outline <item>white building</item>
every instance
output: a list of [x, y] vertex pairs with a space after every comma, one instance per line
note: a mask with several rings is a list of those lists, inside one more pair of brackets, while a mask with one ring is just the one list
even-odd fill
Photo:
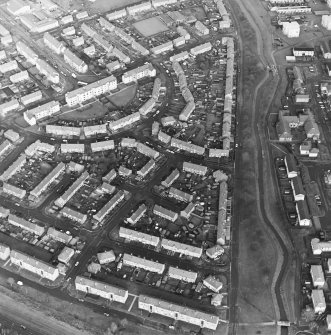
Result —
[[190, 49], [190, 52], [192, 56], [196, 56], [203, 53], [210, 51], [211, 51], [212, 47], [212, 44], [209, 42], [202, 44]]
[[141, 204], [138, 208], [127, 220], [129, 223], [133, 224], [137, 223], [146, 212], [147, 210], [147, 208], [145, 204]]
[[25, 149], [25, 154], [29, 156], [39, 155], [39, 152], [46, 153], [52, 153], [55, 151], [55, 147], [53, 145], [46, 143], [42, 142], [39, 140], [38, 140], [34, 142]]
[[36, 53], [22, 41], [17, 41], [16, 46], [17, 51], [27, 59], [27, 61], [34, 65], [35, 65], [37, 60], [39, 57], [37, 53]]
[[216, 330], [219, 322], [219, 318], [217, 316], [209, 314], [188, 308], [185, 306], [178, 305], [173, 303], [144, 295], [140, 295], [138, 302], [138, 308], [145, 310], [150, 313], [154, 313], [171, 318], [171, 319], [178, 320], [199, 326], [199, 327], [214, 330]]
[[313, 286], [322, 290], [325, 284], [325, 279], [323, 269], [321, 265], [311, 265], [310, 272], [312, 278]]
[[84, 153], [85, 147], [83, 143], [61, 143], [61, 145], [60, 149], [62, 154], [65, 153]]
[[30, 79], [29, 74], [27, 70], [23, 70], [25, 71], [21, 71], [10, 76], [9, 78], [12, 83], [18, 83], [22, 81], [28, 80]]
[[151, 3], [152, 1], [152, 5], [156, 10], [159, 7], [177, 3], [177, 0], [152, 0]]
[[113, 132], [130, 125], [131, 126], [136, 122], [140, 120], [140, 116], [141, 117], [139, 112], [136, 112], [134, 113], [119, 119], [115, 121], [110, 122], [109, 125], [109, 129]]
[[196, 206], [196, 204], [191, 202], [186, 206], [186, 208], [180, 212], [180, 216], [185, 217], [183, 218], [189, 219], [189, 218], [194, 211]]
[[55, 84], [58, 84], [60, 81], [60, 76], [58, 72], [50, 65], [45, 61], [41, 59], [38, 59], [36, 62], [36, 67], [39, 72], [43, 75], [51, 82]]
[[7, 140], [3, 141], [0, 145], [0, 157], [6, 154], [9, 150], [13, 148], [13, 145]]
[[326, 308], [326, 304], [323, 290], [317, 289], [313, 289], [311, 293], [311, 296], [314, 310], [316, 314], [320, 314], [325, 312]]
[[173, 43], [174, 42], [170, 41], [154, 47], [149, 50], [155, 55], [158, 55], [163, 53], [165, 52], [172, 51], [173, 49]]
[[164, 249], [176, 252], [177, 253], [193, 257], [200, 258], [202, 254], [202, 248], [189, 245], [174, 241], [163, 238], [162, 241], [161, 245]]
[[75, 287], [77, 291], [81, 291], [87, 293], [85, 294], [90, 294], [94, 295], [99, 296], [110, 301], [114, 301], [122, 303], [125, 303], [128, 297], [128, 291], [105, 283], [89, 279], [81, 276], [77, 276], [75, 280]]
[[217, 293], [222, 289], [223, 285], [223, 283], [219, 281], [214, 277], [210, 275], [211, 276], [209, 276], [203, 280], [203, 284], [208, 288], [214, 292]]
[[58, 230], [53, 227], [49, 227], [47, 231], [47, 236], [61, 243], [65, 244], [69, 244], [73, 237], [72, 236], [72, 235], [67, 234]]
[[143, 154], [148, 157], [150, 157], [154, 159], [158, 158], [160, 154], [159, 152], [142, 143], [138, 143], [137, 146], [137, 151]]
[[53, 281], [57, 279], [59, 274], [58, 268], [51, 265], [21, 252], [15, 250], [11, 250], [10, 255], [10, 259], [13, 264], [21, 268], [34, 273], [38, 275], [43, 278]]
[[200, 155], [204, 155], [205, 151], [205, 148], [191, 143], [186, 142], [182, 140], [172, 137], [171, 142], [171, 146], [190, 153]]
[[26, 106], [31, 103], [38, 101], [42, 99], [42, 93], [39, 89], [38, 91], [31, 93], [21, 97], [21, 103], [25, 106]]
[[158, 136], [158, 140], [166, 144], [169, 144], [171, 141], [171, 136], [167, 134], [160, 130], [158, 133], [157, 138]]
[[97, 253], [97, 257], [100, 264], [107, 264], [115, 261], [116, 257], [113, 250], [109, 250], [111, 251], [106, 251], [99, 253]]
[[292, 21], [294, 22], [283, 22], [283, 31], [284, 35], [285, 35], [290, 38], [294, 38], [299, 37], [300, 33], [300, 26], [298, 22], [296, 21]]
[[321, 241], [317, 238], [313, 238], [311, 241], [311, 245], [313, 254], [316, 255], [320, 255], [325, 252], [331, 252], [331, 241]]
[[57, 54], [62, 54], [65, 49], [65, 45], [50, 34], [51, 33], [46, 32], [43, 37], [43, 38], [45, 45], [55, 52]]
[[60, 105], [58, 101], [52, 101], [37, 107], [30, 110], [26, 110], [23, 115], [26, 122], [30, 125], [34, 125], [39, 121], [43, 119], [47, 118], [55, 114], [60, 111]]
[[59, 262], [63, 263], [67, 265], [68, 265], [70, 261], [75, 254], [75, 253], [74, 249], [70, 248], [66, 246], [65, 246], [58, 256], [58, 258]]
[[160, 238], [152, 235], [147, 234], [137, 231], [122, 227], [120, 227], [119, 234], [119, 236], [126, 239], [130, 241], [138, 242], [142, 243], [146, 245], [150, 245], [154, 247], [157, 247], [160, 241]]
[[71, 51], [67, 48], [65, 48], [64, 52], [63, 50], [64, 59], [73, 69], [80, 73], [84, 73], [87, 72], [88, 68], [87, 64], [81, 59]]
[[132, 170], [128, 168], [127, 168], [124, 166], [120, 166], [118, 169], [118, 174], [123, 177], [128, 177], [132, 175]]
[[9, 0], [7, 3], [7, 8], [8, 12], [15, 16], [21, 15], [24, 14], [29, 13], [31, 9], [29, 4], [26, 2], [22, 0]]
[[10, 210], [1, 206], [0, 207], [0, 218], [7, 218], [9, 216], [10, 212]]
[[183, 162], [183, 171], [190, 173], [197, 174], [203, 176], [207, 174], [208, 169], [206, 166], [198, 165], [193, 163], [187, 162]]
[[8, 218], [8, 223], [21, 228], [34, 234], [40, 236], [44, 234], [45, 230], [45, 228], [43, 227], [26, 220], [13, 214], [10, 214]]
[[188, 121], [188, 120], [193, 112], [194, 112], [196, 106], [195, 105], [194, 101], [189, 101], [186, 105], [182, 111], [179, 116], [179, 120], [184, 121]]
[[16, 132], [11, 129], [8, 129], [8, 130], [4, 132], [4, 137], [9, 140], [13, 143], [14, 143], [20, 139], [20, 137], [19, 133]]
[[65, 192], [65, 193], [56, 200], [55, 200], [54, 204], [59, 207], [63, 207], [74, 195], [83, 185], [86, 180], [87, 180], [89, 176], [88, 171], [87, 173], [86, 171], [82, 173], [79, 178], [77, 178], [74, 182]]
[[93, 143], [91, 143], [91, 148], [92, 152], [97, 152], [102, 151], [113, 150], [115, 147], [114, 141], [112, 140], [106, 140], [108, 141], [104, 141]]
[[209, 258], [214, 259], [215, 259], [224, 254], [224, 248], [223, 248], [219, 245], [214, 245], [213, 247], [209, 248], [206, 250], [206, 254]]
[[169, 192], [169, 196], [174, 198], [180, 201], [185, 202], [191, 202], [193, 199], [193, 195], [190, 194], [173, 187], [170, 187]]
[[40, 182], [29, 194], [37, 198], [38, 198], [55, 180], [59, 178], [61, 174], [65, 171], [65, 165], [62, 161]]
[[9, 246], [6, 245], [2, 243], [0, 243], [0, 260], [5, 261], [9, 258], [10, 254], [10, 250]]
[[123, 259], [123, 265], [127, 265], [128, 266], [142, 268], [146, 270], [147, 271], [154, 272], [159, 274], [163, 273], [165, 269], [165, 265], [160, 263], [148, 260], [144, 258], [142, 258], [125, 253], [124, 252]]
[[209, 33], [209, 29], [200, 21], [196, 21], [195, 24], [195, 28], [203, 35], [208, 35]]
[[6, 63], [0, 64], [0, 71], [1, 73], [5, 73], [10, 71], [17, 70], [18, 68], [18, 64], [16, 60], [11, 60], [13, 61], [10, 61]]
[[171, 221], [173, 222], [177, 220], [178, 216], [178, 214], [177, 213], [167, 209], [163, 207], [156, 204], [155, 203], [153, 210], [153, 214], [154, 214], [161, 217]]
[[[170, 57], [170, 61], [173, 62], [178, 62], [186, 60], [189, 58], [189, 53], [186, 51], [184, 51], [178, 54], [176, 54]], [[175, 44], [175, 41], [174, 42]]]
[[111, 12], [106, 15], [106, 17], [109, 21], [113, 21], [127, 16], [127, 12], [126, 9], [123, 8], [123, 9]]
[[26, 156], [25, 154], [21, 154], [17, 159], [17, 160], [12, 163], [2, 174], [0, 177], [1, 182], [2, 181], [5, 181], [9, 179], [17, 172], [23, 167], [26, 162]]
[[12, 111], [17, 110], [20, 106], [20, 105], [17, 99], [14, 99], [10, 101], [2, 104], [0, 106], [0, 116], [4, 117], [8, 113]]
[[193, 283], [196, 281], [197, 277], [197, 273], [177, 268], [170, 266], [169, 269], [168, 274], [170, 278], [179, 279], [177, 280]]
[[65, 217], [69, 218], [69, 219], [79, 223], [79, 224], [83, 224], [85, 223], [87, 219], [87, 215], [79, 212], [70, 208], [66, 206], [61, 210], [61, 214]]
[[156, 75], [156, 71], [152, 64], [149, 63], [144, 65], [126, 72], [122, 75], [122, 82], [126, 84], [131, 82], [136, 81], [145, 77], [153, 77]]
[[151, 98], [145, 102], [139, 109], [139, 113], [143, 116], [145, 116], [152, 111], [156, 104], [156, 100], [153, 98]]
[[116, 178], [117, 174], [118, 173], [114, 170], [116, 169], [114, 169], [110, 170], [103, 178], [102, 176], [102, 181], [109, 183]]
[[133, 16], [139, 13], [153, 9], [150, 1], [145, 1], [145, 2], [135, 5], [127, 7], [126, 8], [128, 14]]
[[75, 136], [79, 137], [81, 133], [81, 128], [77, 127], [62, 126], [52, 125], [46, 125], [46, 133], [55, 135], [56, 136], [64, 136], [62, 137], [69, 136]]
[[63, 25], [73, 22], [73, 16], [71, 15], [67, 15], [61, 18], [61, 22]]
[[153, 169], [156, 165], [155, 161], [152, 159], [150, 159], [141, 169], [137, 171], [137, 175], [138, 175], [143, 178], [147, 176]]
[[122, 138], [121, 143], [121, 147], [136, 148], [137, 146], [137, 141], [135, 139], [131, 138]]
[[93, 218], [99, 222], [101, 222], [114, 208], [124, 200], [125, 196], [125, 194], [123, 190], [121, 190], [115, 194], [95, 215], [93, 215]]
[[3, 187], [2, 189], [4, 193], [17, 197], [17, 198], [22, 199], [26, 196], [26, 190], [20, 188], [13, 185], [9, 184], [5, 182], [3, 183]]
[[[105, 124], [99, 124], [101, 125], [87, 126], [83, 127], [83, 131], [86, 137], [94, 136], [99, 135], [106, 135], [107, 133], [107, 125]], [[108, 144], [110, 144], [109, 142]]]

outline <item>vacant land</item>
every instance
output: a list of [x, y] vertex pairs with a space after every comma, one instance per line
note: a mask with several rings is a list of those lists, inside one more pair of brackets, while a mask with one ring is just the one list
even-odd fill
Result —
[[95, 102], [84, 107], [65, 113], [60, 116], [61, 119], [66, 120], [76, 120], [81, 121], [91, 119], [100, 118], [104, 116], [107, 111], [107, 110], [103, 105], [103, 104], [99, 102]]
[[121, 90], [120, 92], [113, 94], [107, 97], [113, 105], [119, 108], [127, 106], [134, 98], [136, 94], [137, 88], [137, 84], [135, 84]]
[[168, 30], [167, 26], [160, 21], [157, 17], [153, 17], [151, 18], [134, 23], [133, 25], [143, 36], [148, 37]]

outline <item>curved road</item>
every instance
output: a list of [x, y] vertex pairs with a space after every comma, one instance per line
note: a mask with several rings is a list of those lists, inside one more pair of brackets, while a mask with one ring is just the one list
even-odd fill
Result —
[[[274, 237], [279, 245], [282, 254], [278, 256], [278, 268], [279, 272], [276, 271], [274, 280], [273, 295], [276, 301], [274, 301], [276, 314], [280, 320], [284, 321], [288, 319], [286, 313], [281, 293], [281, 285], [290, 261], [290, 255], [289, 250], [292, 246], [288, 238], [283, 241], [284, 236], [279, 233], [279, 226], [270, 220], [266, 211], [267, 205], [265, 197], [265, 182], [268, 180], [273, 182], [274, 194], [278, 194], [272, 157], [269, 153], [269, 144], [267, 140], [267, 131], [264, 112], [259, 110], [258, 105], [257, 97], [263, 96], [264, 88], [272, 81], [277, 81], [274, 85], [273, 97], [277, 89], [279, 78], [273, 78], [269, 72], [265, 72], [265, 74], [252, 93], [253, 97], [251, 101], [242, 101], [241, 106], [248, 105], [251, 113], [251, 126], [253, 131], [251, 137], [256, 145], [255, 175], [256, 177], [256, 196], [258, 212], [261, 218], [265, 223], [266, 228]], [[234, 0], [248, 20], [255, 33], [257, 44], [257, 56], [264, 65], [276, 65], [270, 44], [272, 40], [266, 30], [260, 17], [256, 17], [256, 12], [249, 1]], [[239, 246], [237, 242], [239, 237], [239, 217], [234, 221], [232, 236], [233, 243], [232, 250], [233, 261], [231, 275], [231, 284], [232, 288], [230, 298], [230, 323], [232, 326], [229, 333], [235, 334], [238, 320], [237, 309], [237, 298], [239, 279], [237, 256], [239, 252]], [[241, 69], [245, 65], [244, 54], [243, 50], [245, 42], [240, 39], [243, 33], [243, 28], [239, 23], [241, 14], [231, 1], [229, 2], [232, 10], [232, 14], [237, 24], [241, 49]], [[240, 147], [236, 154], [235, 175], [239, 177], [242, 170], [246, 168], [241, 159], [242, 152]], [[237, 132], [237, 138], [241, 139], [243, 131], [240, 120], [248, 115], [238, 115], [239, 125]], [[235, 184], [235, 190], [242, 189], [241, 180], [236, 177]], [[241, 204], [235, 201], [234, 206], [234, 213], [239, 212]], [[269, 109], [273, 99], [271, 97], [268, 106], [265, 110]], [[243, 72], [239, 81], [243, 82]], [[259, 131], [264, 127], [264, 131]]]

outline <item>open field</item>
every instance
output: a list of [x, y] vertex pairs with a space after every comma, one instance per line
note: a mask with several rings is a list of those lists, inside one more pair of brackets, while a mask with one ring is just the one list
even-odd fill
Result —
[[104, 116], [107, 111], [100, 102], [96, 102], [94, 103], [89, 105], [85, 107], [81, 108], [65, 113], [60, 116], [61, 119], [66, 120], [77, 120], [81, 121], [94, 118], [99, 118], [103, 116]]
[[133, 25], [143, 36], [148, 37], [168, 30], [167, 26], [160, 21], [157, 17], [153, 17], [151, 18], [134, 23]]
[[111, 95], [107, 97], [111, 102], [113, 105], [119, 108], [127, 106], [131, 101], [135, 97], [138, 85], [136, 84], [132, 85], [129, 85], [131, 86], [125, 88], [119, 92]]

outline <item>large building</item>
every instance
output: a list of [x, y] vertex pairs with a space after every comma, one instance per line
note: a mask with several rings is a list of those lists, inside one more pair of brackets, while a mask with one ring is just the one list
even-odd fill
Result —
[[50, 34], [51, 33], [46, 32], [43, 37], [43, 38], [45, 45], [55, 52], [57, 54], [61, 54], [65, 50], [65, 46], [62, 42], [58, 41], [55, 37]]
[[10, 255], [10, 259], [13, 264], [21, 268], [34, 273], [38, 275], [43, 278], [53, 281], [57, 279], [59, 275], [58, 268], [51, 265], [43, 261], [37, 259], [21, 252], [15, 250], [11, 250]]
[[106, 15], [106, 17], [109, 21], [113, 21], [127, 16], [127, 12], [126, 9], [123, 8], [123, 9], [111, 12]]
[[34, 125], [39, 121], [43, 119], [47, 118], [55, 114], [60, 111], [60, 105], [58, 101], [52, 101], [32, 109], [24, 112], [24, 118], [26, 122], [30, 125]]
[[34, 65], [36, 65], [36, 62], [39, 57], [37, 53], [36, 53], [22, 41], [18, 41], [16, 44], [16, 48], [19, 53], [25, 57], [28, 62]]
[[74, 195], [83, 185], [86, 180], [87, 180], [89, 176], [88, 171], [87, 173], [86, 171], [82, 173], [79, 178], [77, 178], [73, 184], [65, 191], [65, 193], [56, 200], [55, 200], [54, 204], [59, 207], [63, 207]]
[[138, 222], [146, 212], [147, 210], [147, 208], [145, 204], [141, 204], [138, 208], [127, 220], [129, 223], [134, 224]]
[[136, 112], [134, 113], [119, 119], [115, 121], [110, 122], [109, 125], [109, 129], [112, 131], [116, 131], [127, 126], [131, 125], [140, 120], [140, 116], [141, 117], [139, 112]]
[[326, 308], [326, 304], [323, 290], [319, 289], [313, 289], [311, 293], [311, 295], [314, 311], [316, 314], [320, 314], [325, 312]]
[[99, 222], [101, 222], [118, 204], [124, 200], [125, 196], [125, 194], [123, 190], [121, 190], [115, 194], [95, 215], [93, 215], [93, 218]]
[[23, 167], [26, 162], [26, 156], [25, 154], [21, 154], [17, 159], [16, 161], [15, 161], [4, 171], [0, 177], [1, 182], [2, 181], [6, 181], [9, 179], [17, 172]]
[[146, 177], [153, 169], [156, 165], [155, 161], [152, 159], [150, 159], [141, 169], [137, 171], [137, 175], [138, 175], [142, 178]]
[[45, 230], [45, 228], [43, 227], [26, 220], [13, 214], [10, 214], [8, 218], [8, 223], [21, 228], [34, 234], [40, 236], [44, 234]]
[[204, 176], [206, 175], [208, 169], [206, 166], [198, 165], [193, 163], [187, 162], [183, 162], [183, 171], [187, 172]]
[[177, 213], [165, 208], [160, 206], [156, 204], [155, 203], [153, 210], [153, 214], [154, 214], [161, 217], [171, 221], [173, 222], [177, 220], [178, 216], [178, 214]]
[[205, 148], [194, 144], [193, 143], [189, 143], [179, 139], [172, 137], [170, 146], [177, 148], [181, 150], [186, 151], [192, 154], [203, 155], [204, 155], [205, 151]]
[[98, 125], [88, 126], [83, 127], [83, 130], [86, 137], [94, 136], [99, 135], [106, 135], [107, 133], [107, 125], [105, 124], [96, 124]]
[[216, 330], [219, 322], [219, 318], [217, 316], [191, 309], [185, 306], [178, 305], [173, 303], [144, 295], [140, 295], [138, 302], [138, 308], [145, 310], [150, 313], [154, 313], [171, 318], [172, 319], [181, 321], [196, 325], [202, 328], [208, 328], [206, 329]]
[[129, 83], [135, 81], [136, 81], [145, 77], [153, 77], [156, 75], [156, 71], [152, 64], [149, 63], [144, 65], [124, 73], [122, 77], [122, 80], [124, 84]]
[[87, 215], [79, 212], [70, 208], [66, 206], [61, 210], [61, 214], [65, 217], [69, 218], [69, 219], [79, 223], [82, 224], [84, 224], [85, 223], [87, 219]]
[[114, 286], [98, 281], [92, 280], [84, 277], [78, 276], [75, 279], [75, 286], [76, 290], [84, 292], [88, 294], [99, 296], [110, 301], [114, 301], [122, 303], [125, 303], [128, 297], [128, 291], [124, 289]]
[[157, 247], [160, 241], [160, 238], [155, 236], [143, 233], [130, 229], [122, 227], [120, 227], [119, 234], [119, 236], [128, 240], [142, 243], [146, 245], [150, 245], [154, 247]]
[[37, 198], [57, 179], [58, 179], [61, 174], [65, 171], [65, 165], [62, 161], [40, 182], [29, 194]]
[[17, 70], [18, 68], [18, 64], [16, 60], [11, 60], [13, 61], [10, 61], [6, 63], [1, 64], [0, 67], [0, 71], [1, 73], [5, 73], [10, 71]]
[[46, 133], [55, 135], [56, 136], [63, 136], [61, 137], [70, 136], [74, 136], [79, 137], [81, 133], [81, 128], [77, 127], [64, 126], [50, 125], [46, 125]]
[[160, 153], [157, 151], [142, 143], [138, 143], [137, 146], [137, 151], [146, 156], [155, 159], [159, 157]]
[[5, 182], [3, 184], [3, 192], [12, 196], [16, 197], [20, 199], [22, 199], [24, 198], [26, 194], [26, 190], [23, 189], [15, 186]]
[[96, 152], [109, 150], [113, 150], [115, 147], [114, 140], [106, 140], [108, 141], [103, 141], [99, 142], [91, 143], [91, 148], [92, 152]]
[[48, 80], [54, 84], [58, 84], [60, 81], [60, 76], [58, 72], [49, 64], [45, 61], [41, 59], [38, 59], [36, 62], [36, 67], [39, 72], [45, 76], [47, 80]]
[[0, 115], [1, 117], [5, 117], [7, 113], [18, 109], [20, 106], [20, 105], [17, 99], [13, 99], [0, 105]]
[[27, 105], [34, 102], [38, 101], [42, 99], [42, 93], [39, 89], [38, 91], [31, 93], [21, 97], [21, 103], [26, 106]]
[[326, 282], [325, 279], [323, 269], [321, 265], [311, 265], [310, 273], [312, 278], [313, 286], [319, 288], [323, 288]]
[[189, 245], [174, 241], [170, 240], [164, 238], [161, 244], [162, 248], [181, 254], [189, 256], [194, 257], [200, 258], [202, 254], [202, 248]]
[[165, 265], [160, 263], [148, 260], [144, 258], [142, 258], [125, 253], [124, 252], [123, 259], [123, 265], [127, 265], [128, 266], [142, 268], [146, 270], [146, 271], [155, 272], [159, 274], [163, 273], [165, 269]]
[[133, 16], [139, 13], [153, 9], [150, 1], [146, 1], [139, 4], [126, 7], [128, 14]]

